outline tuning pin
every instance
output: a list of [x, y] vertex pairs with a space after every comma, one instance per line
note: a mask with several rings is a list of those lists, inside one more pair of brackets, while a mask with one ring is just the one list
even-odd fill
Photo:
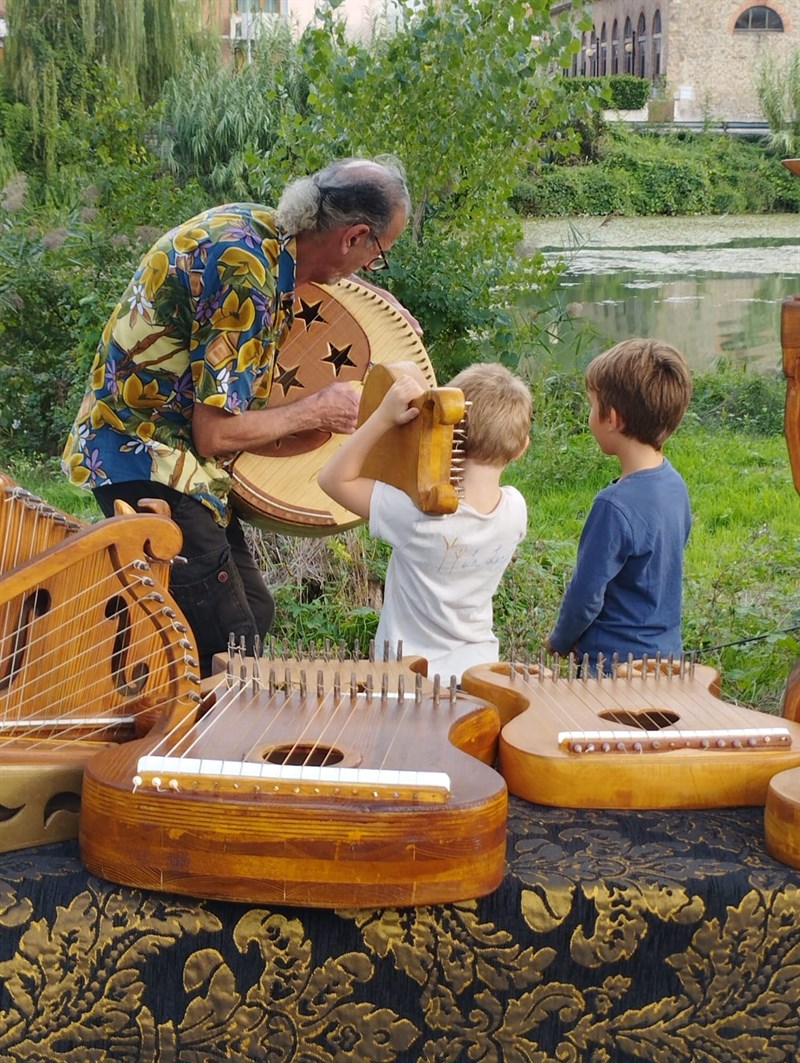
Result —
[[357, 697], [358, 691], [358, 686], [357, 677], [355, 672], [351, 672], [350, 677], [350, 697], [352, 701]]
[[374, 680], [371, 672], [367, 674], [365, 685], [365, 690], [366, 696], [368, 701], [371, 701], [373, 696], [374, 690]]
[[619, 666], [619, 655], [617, 651], [612, 654], [611, 663], [611, 676], [612, 680], [616, 680]]
[[600, 652], [598, 652], [596, 660], [596, 671], [598, 682], [603, 680], [605, 673], [605, 656]]
[[674, 654], [670, 652], [667, 659], [667, 676], [668, 680], [672, 680], [675, 666], [674, 661]]
[[307, 696], [307, 675], [305, 669], [300, 669], [299, 676], [299, 691], [301, 699], [305, 700]]
[[360, 640], [355, 638], [353, 645], [353, 649], [352, 660], [356, 661], [360, 660]]
[[322, 669], [317, 670], [317, 698], [324, 698], [325, 694], [324, 683], [324, 673]]
[[375, 663], [376, 655], [375, 639], [371, 639], [369, 642], [368, 651], [368, 660], [371, 664]]
[[440, 676], [438, 673], [434, 676], [433, 683], [433, 706], [438, 708], [440, 700]]
[[649, 663], [649, 659], [647, 654], [643, 654], [641, 659], [642, 661], [642, 678], [645, 683], [648, 677]]
[[384, 701], [388, 698], [388, 672], [383, 672], [381, 676], [381, 700]]
[[333, 688], [334, 694], [334, 700], [338, 702], [341, 697], [341, 679], [339, 671], [335, 671], [334, 674]]
[[347, 653], [345, 640], [341, 639], [338, 645], [338, 658], [340, 662], [344, 662], [347, 656]]
[[655, 680], [657, 681], [660, 679], [661, 675], [662, 658], [660, 652], [657, 652], [655, 658]]
[[327, 662], [330, 660], [330, 656], [331, 646], [330, 639], [326, 638], [323, 643], [323, 648], [322, 652], [324, 661]]
[[285, 693], [288, 697], [292, 693], [293, 685], [291, 669], [287, 666], [284, 671], [284, 685]]
[[270, 696], [274, 696], [277, 687], [276, 674], [274, 667], [270, 667], [269, 671], [268, 682], [268, 691]]
[[455, 675], [451, 675], [450, 679], [449, 688], [449, 694], [451, 705], [456, 702], [457, 694], [457, 680]]
[[418, 707], [421, 703], [422, 697], [422, 686], [423, 680], [421, 674], [416, 673], [415, 678], [415, 702]]
[[632, 680], [633, 674], [633, 653], [629, 652], [627, 656], [627, 672], [626, 677], [629, 684]]
[[398, 683], [397, 690], [398, 704], [403, 703], [405, 696], [405, 677], [402, 673], [398, 675]]
[[384, 639], [383, 648], [383, 661], [388, 663], [389, 659], [389, 641]]
[[581, 675], [585, 682], [588, 682], [591, 673], [589, 655], [588, 653], [584, 653], [581, 662]]
[[254, 658], [257, 659], [261, 658], [263, 650], [263, 646], [262, 639], [257, 634], [254, 636], [253, 647]]
[[403, 653], [403, 641], [399, 639], [397, 643], [396, 654], [396, 660], [399, 661], [402, 659]]

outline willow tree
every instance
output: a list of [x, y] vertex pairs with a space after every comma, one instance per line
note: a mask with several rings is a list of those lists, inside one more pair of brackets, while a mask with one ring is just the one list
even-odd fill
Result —
[[74, 0], [8, 0], [9, 31], [5, 73], [12, 94], [29, 108], [35, 153], [47, 178], [53, 174], [57, 163], [56, 147], [60, 126], [77, 115], [91, 113], [98, 96], [109, 83], [97, 74], [110, 71], [124, 99], [148, 106], [158, 98], [164, 82], [181, 63], [189, 45], [198, 39], [201, 25], [201, 0]]

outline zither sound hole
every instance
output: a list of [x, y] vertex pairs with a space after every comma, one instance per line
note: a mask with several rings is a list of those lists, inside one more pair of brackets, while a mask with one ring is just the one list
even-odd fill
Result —
[[602, 719], [629, 729], [639, 729], [647, 731], [656, 731], [673, 726], [680, 720], [680, 715], [672, 711], [652, 709], [638, 712], [619, 709], [603, 710], [598, 714]]
[[342, 751], [333, 747], [317, 745], [293, 745], [277, 746], [265, 753], [263, 759], [269, 763], [277, 765], [308, 766], [314, 767], [331, 766], [339, 763], [345, 758]]

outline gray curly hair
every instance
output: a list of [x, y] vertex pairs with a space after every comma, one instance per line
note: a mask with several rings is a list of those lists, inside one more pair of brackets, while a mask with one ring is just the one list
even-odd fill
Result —
[[379, 237], [385, 233], [398, 210], [403, 210], [407, 217], [411, 211], [411, 202], [402, 165], [394, 156], [382, 155], [374, 159], [346, 158], [332, 163], [310, 176], [298, 178], [285, 188], [275, 212], [276, 223], [287, 234], [327, 231], [341, 225], [366, 224]]

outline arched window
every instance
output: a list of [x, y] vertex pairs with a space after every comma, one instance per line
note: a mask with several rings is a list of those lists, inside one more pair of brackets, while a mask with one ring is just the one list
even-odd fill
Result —
[[780, 15], [770, 7], [763, 5], [756, 5], [747, 9], [738, 17], [734, 26], [734, 31], [760, 31], [783, 32], [784, 28]]
[[646, 29], [646, 23], [644, 14], [640, 14], [637, 26], [636, 45], [636, 63], [638, 68], [634, 71], [641, 77], [647, 77], [647, 59], [648, 53]]
[[600, 48], [600, 55], [599, 74], [604, 77], [608, 72], [608, 50], [607, 27], [604, 22], [601, 27]]
[[611, 39], [611, 73], [615, 74], [619, 73], [619, 66], [620, 54], [619, 29], [617, 19], [613, 23]]
[[628, 16], [625, 21], [623, 36], [623, 44], [625, 55], [625, 73], [632, 74], [635, 72], [635, 37], [631, 20]]
[[661, 15], [659, 9], [654, 14], [652, 26], [652, 64], [651, 64], [654, 80], [660, 77], [662, 72], [662, 49], [661, 26]]

